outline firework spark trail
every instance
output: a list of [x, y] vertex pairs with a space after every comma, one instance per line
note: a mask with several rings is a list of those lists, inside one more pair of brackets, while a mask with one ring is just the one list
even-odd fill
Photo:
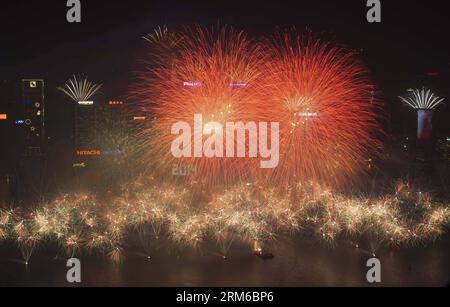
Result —
[[445, 99], [437, 96], [435, 93], [431, 92], [431, 90], [423, 88], [422, 90], [416, 89], [411, 92], [408, 96], [404, 97], [399, 97], [405, 104], [414, 109], [423, 110], [432, 110], [442, 104]]
[[[226, 27], [211, 31], [194, 26], [177, 35], [161, 28], [147, 38], [155, 50], [150, 61], [138, 75], [139, 82], [132, 92], [141, 100], [144, 113], [153, 119], [151, 126], [142, 132], [143, 146], [148, 148], [148, 164], [154, 169], [162, 170], [162, 177], [169, 177], [174, 166], [193, 166], [195, 173], [189, 176], [189, 182], [208, 186], [249, 181], [262, 178], [282, 184], [295, 184], [299, 182], [313, 180], [329, 184], [342, 185], [367, 170], [367, 161], [375, 156], [379, 144], [375, 137], [379, 130], [378, 119], [374, 112], [379, 108], [379, 103], [373, 99], [374, 88], [363, 65], [358, 61], [354, 52], [319, 41], [308, 35], [303, 38], [289, 34], [281, 35], [273, 42], [261, 44], [248, 40], [243, 32], [236, 32]], [[227, 122], [281, 122], [281, 164], [270, 173], [259, 171], [253, 159], [207, 158], [192, 158], [174, 159], [170, 150], [174, 137], [170, 132], [173, 123], [184, 122], [192, 125], [194, 114], [202, 114], [204, 123], [214, 121], [223, 125]], [[238, 89], [230, 84], [243, 84]], [[249, 144], [243, 144], [248, 152]]]
[[39, 244], [42, 238], [37, 232], [33, 231], [33, 224], [28, 220], [21, 220], [23, 221], [18, 221], [16, 225], [14, 225], [13, 230], [13, 236], [16, 240], [18, 246], [22, 255], [22, 259], [27, 266], [36, 248]]
[[165, 42], [168, 40], [168, 37], [171, 33], [168, 29], [166, 25], [162, 26], [159, 26], [155, 29], [153, 33], [148, 34], [148, 35], [143, 37], [144, 39], [145, 40], [151, 44], [157, 44]]
[[351, 179], [355, 179], [360, 172], [367, 169], [365, 161], [376, 153], [377, 142], [376, 135], [379, 131], [376, 112], [380, 104], [373, 100], [373, 85], [369, 80], [367, 71], [353, 52], [313, 38], [311, 34], [300, 37], [295, 34], [285, 33], [277, 36], [265, 45], [271, 58], [263, 66], [265, 80], [259, 83], [258, 91], [263, 97], [258, 103], [260, 111], [259, 121], [277, 121], [281, 124], [280, 165], [267, 177], [270, 182], [277, 182], [281, 184], [294, 184], [311, 180], [328, 184], [342, 185]]
[[[222, 183], [234, 182], [247, 176], [249, 159], [216, 158], [212, 159], [203, 157], [175, 159], [171, 153], [171, 147], [174, 137], [171, 133], [171, 126], [179, 121], [193, 125], [194, 114], [202, 114], [204, 123], [213, 121], [222, 124], [224, 128], [226, 122], [236, 122], [253, 120], [254, 109], [248, 108], [256, 103], [249, 104], [256, 98], [251, 86], [233, 87], [232, 84], [252, 84], [260, 75], [260, 68], [264, 58], [259, 46], [248, 39], [243, 32], [238, 32], [226, 27], [213, 30], [206, 30], [199, 27], [186, 28], [181, 34], [182, 39], [178, 41], [170, 59], [164, 58], [163, 62], [139, 74], [139, 84], [133, 92], [140, 98], [144, 105], [143, 109], [146, 114], [152, 114], [154, 119], [152, 126], [143, 132], [142, 137], [148, 141], [143, 145], [149, 148], [147, 159], [152, 166], [163, 171], [163, 175], [171, 174], [172, 168], [177, 165], [194, 166], [195, 173], [190, 176], [189, 181], [212, 186]], [[203, 136], [202, 143], [208, 138]]]
[[[366, 237], [370, 239], [372, 253], [381, 245], [400, 247], [426, 243], [442, 236], [450, 223], [450, 207], [434, 201], [431, 195], [418, 192], [403, 184], [399, 185], [395, 193], [380, 198], [346, 197], [314, 184], [303, 184], [290, 189], [288, 194], [282, 194], [274, 189], [242, 185], [216, 195], [202, 206], [194, 207], [190, 204], [191, 192], [174, 186], [155, 187], [129, 192], [129, 195], [99, 203], [94, 197], [83, 194], [71, 196], [64, 196], [31, 212], [0, 211], [0, 228], [3, 240], [14, 240], [21, 251], [25, 263], [29, 262], [34, 251], [45, 242], [56, 242], [68, 256], [73, 256], [80, 252], [97, 253], [109, 256], [115, 262], [120, 263], [123, 259], [124, 247], [129, 233], [134, 233], [143, 227], [154, 224], [155, 235], [169, 239], [176, 245], [198, 248], [205, 241], [212, 240], [218, 243], [221, 255], [226, 256], [233, 242], [240, 241], [260, 247], [274, 240], [278, 236], [286, 233], [293, 234], [312, 233], [325, 242], [335, 244], [341, 240], [356, 240]], [[143, 240], [155, 240], [154, 235], [144, 235]]]
[[64, 93], [74, 101], [77, 103], [82, 102], [88, 101], [92, 97], [101, 89], [102, 85], [97, 85], [89, 81], [85, 78], [81, 76], [76, 76], [74, 75], [72, 79], [67, 80], [65, 84], [57, 89]]

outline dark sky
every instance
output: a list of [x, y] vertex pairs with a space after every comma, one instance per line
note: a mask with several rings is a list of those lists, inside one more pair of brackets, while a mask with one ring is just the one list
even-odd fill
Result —
[[[149, 0], [145, 1], [131, 0], [82, 0], [82, 24], [69, 24], [66, 20], [66, 0], [7, 0], [0, 3], [0, 83], [4, 88], [24, 77], [45, 78], [50, 88], [55, 88], [75, 73], [86, 73], [92, 80], [103, 83], [110, 96], [119, 95], [125, 90], [138, 54], [144, 47], [141, 37], [159, 25], [178, 26], [183, 24], [198, 23], [205, 25], [227, 24], [244, 29], [256, 37], [274, 32], [277, 27], [286, 28], [294, 26], [299, 29], [308, 27], [326, 37], [330, 37], [355, 49], [364, 49], [362, 56], [388, 103], [394, 104], [393, 99], [407, 88], [425, 85], [431, 86], [444, 95], [449, 95], [450, 50], [448, 41], [450, 20], [444, 1], [429, 0], [425, 1], [382, 0], [382, 24], [369, 24], [366, 20], [366, 0], [345, 0], [247, 1], [219, 0], [199, 1]], [[440, 74], [436, 77], [427, 76], [431, 72]]]
[[[352, 0], [340, 1], [332, 0], [260, 1], [233, 0], [185, 1], [161, 0], [157, 1], [119, 0], [82, 0], [82, 24], [70, 24], [66, 22], [66, 0], [2, 0], [0, 15], [0, 64], [19, 74], [38, 74], [64, 69], [68, 75], [76, 68], [97, 74], [110, 74], [115, 68], [122, 69], [142, 42], [140, 37], [153, 29], [156, 25], [165, 24], [172, 26], [188, 23], [214, 24], [218, 21], [248, 30], [252, 34], [258, 35], [273, 32], [276, 26], [283, 27], [295, 26], [300, 29], [307, 27], [335, 36], [339, 42], [345, 43], [352, 47], [365, 49], [369, 60], [376, 70], [385, 71], [407, 69], [415, 70], [448, 69], [450, 65], [448, 42], [449, 18], [443, 1], [410, 1], [404, 0], [382, 1], [383, 23], [370, 25], [366, 20], [366, 0]], [[95, 71], [103, 65], [109, 69]]]

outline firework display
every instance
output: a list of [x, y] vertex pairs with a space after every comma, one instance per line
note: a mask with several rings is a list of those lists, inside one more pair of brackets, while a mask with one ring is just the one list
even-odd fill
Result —
[[308, 33], [302, 36], [295, 33], [286, 32], [278, 35], [265, 43], [267, 51], [270, 55], [264, 66], [264, 81], [259, 84], [258, 91], [263, 92], [264, 99], [259, 102], [262, 119], [280, 122], [281, 129], [280, 136], [280, 165], [267, 177], [270, 181], [285, 184], [295, 184], [299, 182], [311, 180], [335, 185], [348, 184], [350, 179], [355, 179], [367, 169], [365, 161], [375, 154], [378, 145], [377, 138], [379, 131], [376, 112], [381, 105], [373, 98], [374, 86], [369, 79], [367, 70], [359, 61], [355, 52], [320, 40]]
[[[380, 106], [373, 98], [373, 84], [369, 81], [368, 74], [353, 52], [322, 42], [307, 35], [305, 39], [289, 34], [282, 35], [272, 42], [256, 43], [247, 39], [243, 32], [236, 32], [226, 27], [215, 30], [206, 30], [199, 27], [185, 29], [174, 43], [170, 44], [171, 56], [167, 56], [167, 43], [158, 49], [166, 56], [154, 57], [157, 64], [139, 74], [140, 81], [133, 91], [140, 99], [140, 104], [145, 113], [154, 115], [151, 126], [142, 133], [142, 138], [147, 140], [149, 165], [167, 175], [174, 166], [192, 167], [196, 172], [189, 177], [190, 182], [214, 186], [225, 183], [249, 182], [263, 178], [285, 185], [311, 180], [328, 184], [342, 185], [357, 177], [367, 169], [366, 161], [376, 154], [377, 142], [376, 135], [379, 131], [376, 111]], [[244, 124], [255, 121], [262, 123], [279, 123], [280, 160], [271, 171], [257, 171], [258, 167], [253, 159], [256, 149], [249, 145], [252, 138], [251, 128], [245, 125], [244, 140], [232, 140], [235, 147], [244, 146], [247, 159], [235, 159], [216, 153], [214, 159], [204, 157], [201, 147], [206, 141], [218, 143], [223, 151], [229, 143], [218, 137], [216, 128], [208, 129], [208, 123], [214, 122], [224, 127], [230, 122]], [[171, 152], [171, 145], [174, 139], [173, 125], [179, 122], [189, 124], [201, 122], [206, 133], [198, 136], [190, 132], [187, 137], [194, 140], [194, 145], [183, 146], [192, 156], [175, 159]], [[160, 29], [146, 39], [158, 47], [168, 37], [168, 29]], [[271, 126], [267, 131], [272, 142], [277, 135]], [[197, 115], [202, 115], [201, 121], [195, 119]]]
[[142, 287], [151, 287], [145, 294], [146, 302], [159, 301], [205, 305], [246, 303], [287, 305], [300, 297], [295, 287], [366, 287], [445, 286], [450, 285], [450, 110], [447, 103], [450, 92], [448, 29], [450, 24], [446, 8], [436, 1], [344, 1], [199, 1], [102, 1], [70, 0], [65, 6], [14, 0], [2, 7], [2, 44], [0, 56], [0, 287]]
[[[257, 253], [285, 234], [312, 235], [326, 242], [369, 240], [372, 254], [381, 246], [398, 247], [426, 243], [443, 235], [450, 222], [449, 206], [433, 199], [431, 195], [417, 191], [400, 181], [394, 193], [382, 196], [347, 196], [335, 191], [334, 187], [349, 184], [365, 171], [368, 158], [377, 152], [378, 118], [376, 114], [380, 105], [374, 97], [374, 88], [367, 71], [352, 51], [314, 38], [310, 33], [303, 36], [286, 32], [270, 40], [252, 41], [244, 33], [225, 26], [208, 30], [196, 25], [175, 33], [162, 26], [144, 38], [150, 47], [144, 69], [138, 73], [138, 81], [132, 88], [131, 95], [139, 100], [137, 112], [152, 120], [141, 130], [130, 129], [116, 120], [106, 121], [95, 142], [105, 150], [116, 149], [124, 154], [144, 152], [143, 157], [133, 156], [140, 166], [147, 166], [152, 170], [132, 183], [130, 158], [119, 156], [100, 167], [111, 171], [106, 182], [120, 190], [103, 197], [94, 193], [66, 195], [50, 203], [39, 204], [35, 210], [0, 210], [0, 241], [14, 241], [27, 264], [35, 250], [46, 241], [56, 243], [69, 257], [85, 252], [106, 255], [116, 262], [121, 262], [129, 245], [129, 237], [136, 234], [147, 258], [160, 240], [166, 240], [177, 246], [199, 248], [207, 241], [215, 242], [219, 253], [225, 258], [234, 242], [244, 242]], [[218, 146], [224, 150], [230, 143], [218, 137], [230, 123], [253, 123], [279, 122], [280, 165], [270, 170], [261, 170], [252, 153], [250, 125], [244, 127], [244, 141], [234, 138], [231, 145], [244, 150], [239, 159], [219, 154]], [[102, 87], [75, 76], [59, 89], [79, 104], [88, 104], [90, 99]], [[178, 157], [173, 156], [174, 127], [176, 123], [200, 125], [200, 134], [189, 129], [189, 145], [178, 149], [189, 154]], [[444, 100], [423, 89], [401, 99], [413, 108], [432, 110]], [[215, 155], [208, 155], [204, 148], [212, 146]], [[274, 127], [264, 128], [269, 135]]]
[[422, 90], [417, 89], [410, 92], [408, 96], [400, 98], [406, 105], [413, 109], [417, 110], [418, 114], [418, 132], [417, 136], [419, 140], [428, 140], [432, 137], [433, 114], [434, 110], [440, 105], [442, 104], [445, 99], [437, 96], [435, 93], [431, 92], [431, 90], [423, 88]]
[[90, 105], [94, 103], [90, 99], [101, 89], [102, 85], [98, 85], [93, 83], [89, 81], [85, 78], [81, 76], [76, 76], [74, 75], [72, 79], [70, 79], [62, 86], [57, 88], [64, 93], [74, 101], [80, 105]]
[[[203, 149], [197, 150], [190, 156], [175, 160], [171, 153], [171, 145], [174, 139], [172, 126], [176, 123], [193, 123], [195, 115], [201, 115], [207, 133], [207, 123], [214, 122], [225, 126], [227, 122], [239, 122], [254, 119], [256, 97], [253, 89], [249, 86], [234, 86], [254, 83], [259, 76], [264, 57], [259, 46], [248, 39], [245, 34], [226, 27], [215, 30], [209, 30], [197, 27], [183, 29], [178, 35], [171, 35], [166, 31], [158, 31], [148, 39], [152, 44], [152, 66], [144, 72], [139, 74], [139, 85], [133, 90], [140, 100], [140, 105], [145, 113], [152, 114], [154, 119], [150, 127], [142, 133], [142, 138], [146, 140], [148, 149], [147, 161], [161, 173], [169, 175], [175, 166], [192, 166], [197, 171], [189, 178], [190, 182], [207, 185], [226, 184], [248, 177], [248, 159], [235, 159], [222, 157], [208, 158], [203, 156]], [[195, 136], [193, 148], [197, 148], [218, 135], [213, 130], [202, 136]]]
[[[144, 251], [150, 258], [152, 249], [162, 239], [183, 247], [200, 248], [205, 241], [217, 242], [218, 253], [226, 257], [232, 243], [240, 241], [248, 244], [250, 250], [256, 246], [265, 246], [285, 234], [312, 234], [324, 242], [333, 243], [347, 240], [355, 243], [366, 237], [370, 242], [368, 249], [373, 254], [382, 246], [401, 247], [426, 243], [442, 236], [450, 223], [450, 213], [448, 205], [435, 201], [431, 195], [413, 190], [404, 182], [398, 182], [395, 192], [380, 198], [366, 197], [345, 197], [317, 184], [309, 183], [291, 188], [287, 193], [281, 194], [275, 190], [252, 186], [239, 186], [201, 201], [187, 189], [170, 185], [162, 187], [154, 182], [151, 188], [143, 187], [152, 182], [135, 182], [132, 187], [122, 190], [122, 196], [102, 201], [93, 195], [81, 194], [61, 197], [30, 212], [22, 212], [15, 210], [0, 210], [0, 241], [15, 241], [22, 254], [24, 262], [28, 263], [34, 252], [40, 245], [50, 242], [57, 243], [68, 256], [92, 253], [108, 256], [116, 262], [122, 261], [128, 244], [127, 239], [132, 232], [140, 237]], [[193, 198], [197, 198], [197, 205], [195, 210], [190, 204]]]
[[438, 96], [430, 90], [424, 88], [420, 90], [416, 89], [409, 93], [409, 95], [404, 97], [399, 97], [403, 102], [410, 107], [417, 110], [433, 110], [437, 108], [445, 99]]

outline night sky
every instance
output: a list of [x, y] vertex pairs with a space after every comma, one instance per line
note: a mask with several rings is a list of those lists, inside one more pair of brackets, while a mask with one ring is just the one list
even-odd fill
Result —
[[[66, 0], [15, 0], [2, 2], [0, 12], [0, 103], [15, 103], [11, 92], [21, 78], [45, 78], [47, 83], [47, 102], [48, 120], [56, 125], [63, 121], [64, 105], [61, 95], [53, 90], [73, 74], [84, 73], [95, 82], [104, 83], [105, 99], [114, 98], [125, 94], [140, 54], [145, 48], [142, 37], [159, 25], [165, 24], [171, 27], [195, 23], [211, 26], [221, 23], [244, 29], [256, 38], [273, 33], [278, 28], [310, 29], [327, 39], [332, 39], [351, 48], [363, 51], [361, 56], [371, 71], [388, 111], [395, 115], [405, 111], [397, 99], [408, 88], [427, 85], [443, 96], [450, 97], [449, 84], [450, 62], [448, 36], [450, 21], [444, 1], [382, 1], [382, 24], [369, 24], [366, 20], [366, 0], [276, 1], [175, 1], [171, 0], [149, 1], [128, 0], [124, 1], [82, 0], [82, 24], [69, 24], [66, 20]], [[444, 107], [440, 113], [449, 116], [449, 107]]]

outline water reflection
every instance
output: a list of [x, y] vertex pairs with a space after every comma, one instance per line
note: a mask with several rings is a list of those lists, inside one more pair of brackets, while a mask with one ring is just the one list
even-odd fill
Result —
[[[362, 248], [358, 248], [353, 244], [343, 242], [336, 246], [328, 247], [306, 238], [282, 239], [271, 245], [271, 250], [275, 255], [274, 259], [264, 261], [254, 256], [248, 246], [238, 245], [231, 246], [228, 261], [219, 256], [216, 245], [206, 246], [197, 251], [162, 247], [158, 250], [154, 250], [150, 261], [141, 253], [128, 252], [125, 262], [117, 266], [106, 259], [91, 257], [82, 257], [82, 286], [215, 286], [219, 287], [232, 286], [236, 287], [245, 286], [370, 286], [366, 280], [366, 261], [372, 256]], [[450, 281], [450, 237], [448, 236], [430, 247], [401, 250], [388, 250], [380, 249], [377, 253], [382, 262], [382, 286], [447, 286]], [[12, 247], [0, 247], [0, 286], [69, 286], [65, 279], [67, 270], [64, 259], [55, 259], [51, 251], [41, 251], [32, 257], [28, 266], [14, 259], [20, 259], [19, 253]]]

